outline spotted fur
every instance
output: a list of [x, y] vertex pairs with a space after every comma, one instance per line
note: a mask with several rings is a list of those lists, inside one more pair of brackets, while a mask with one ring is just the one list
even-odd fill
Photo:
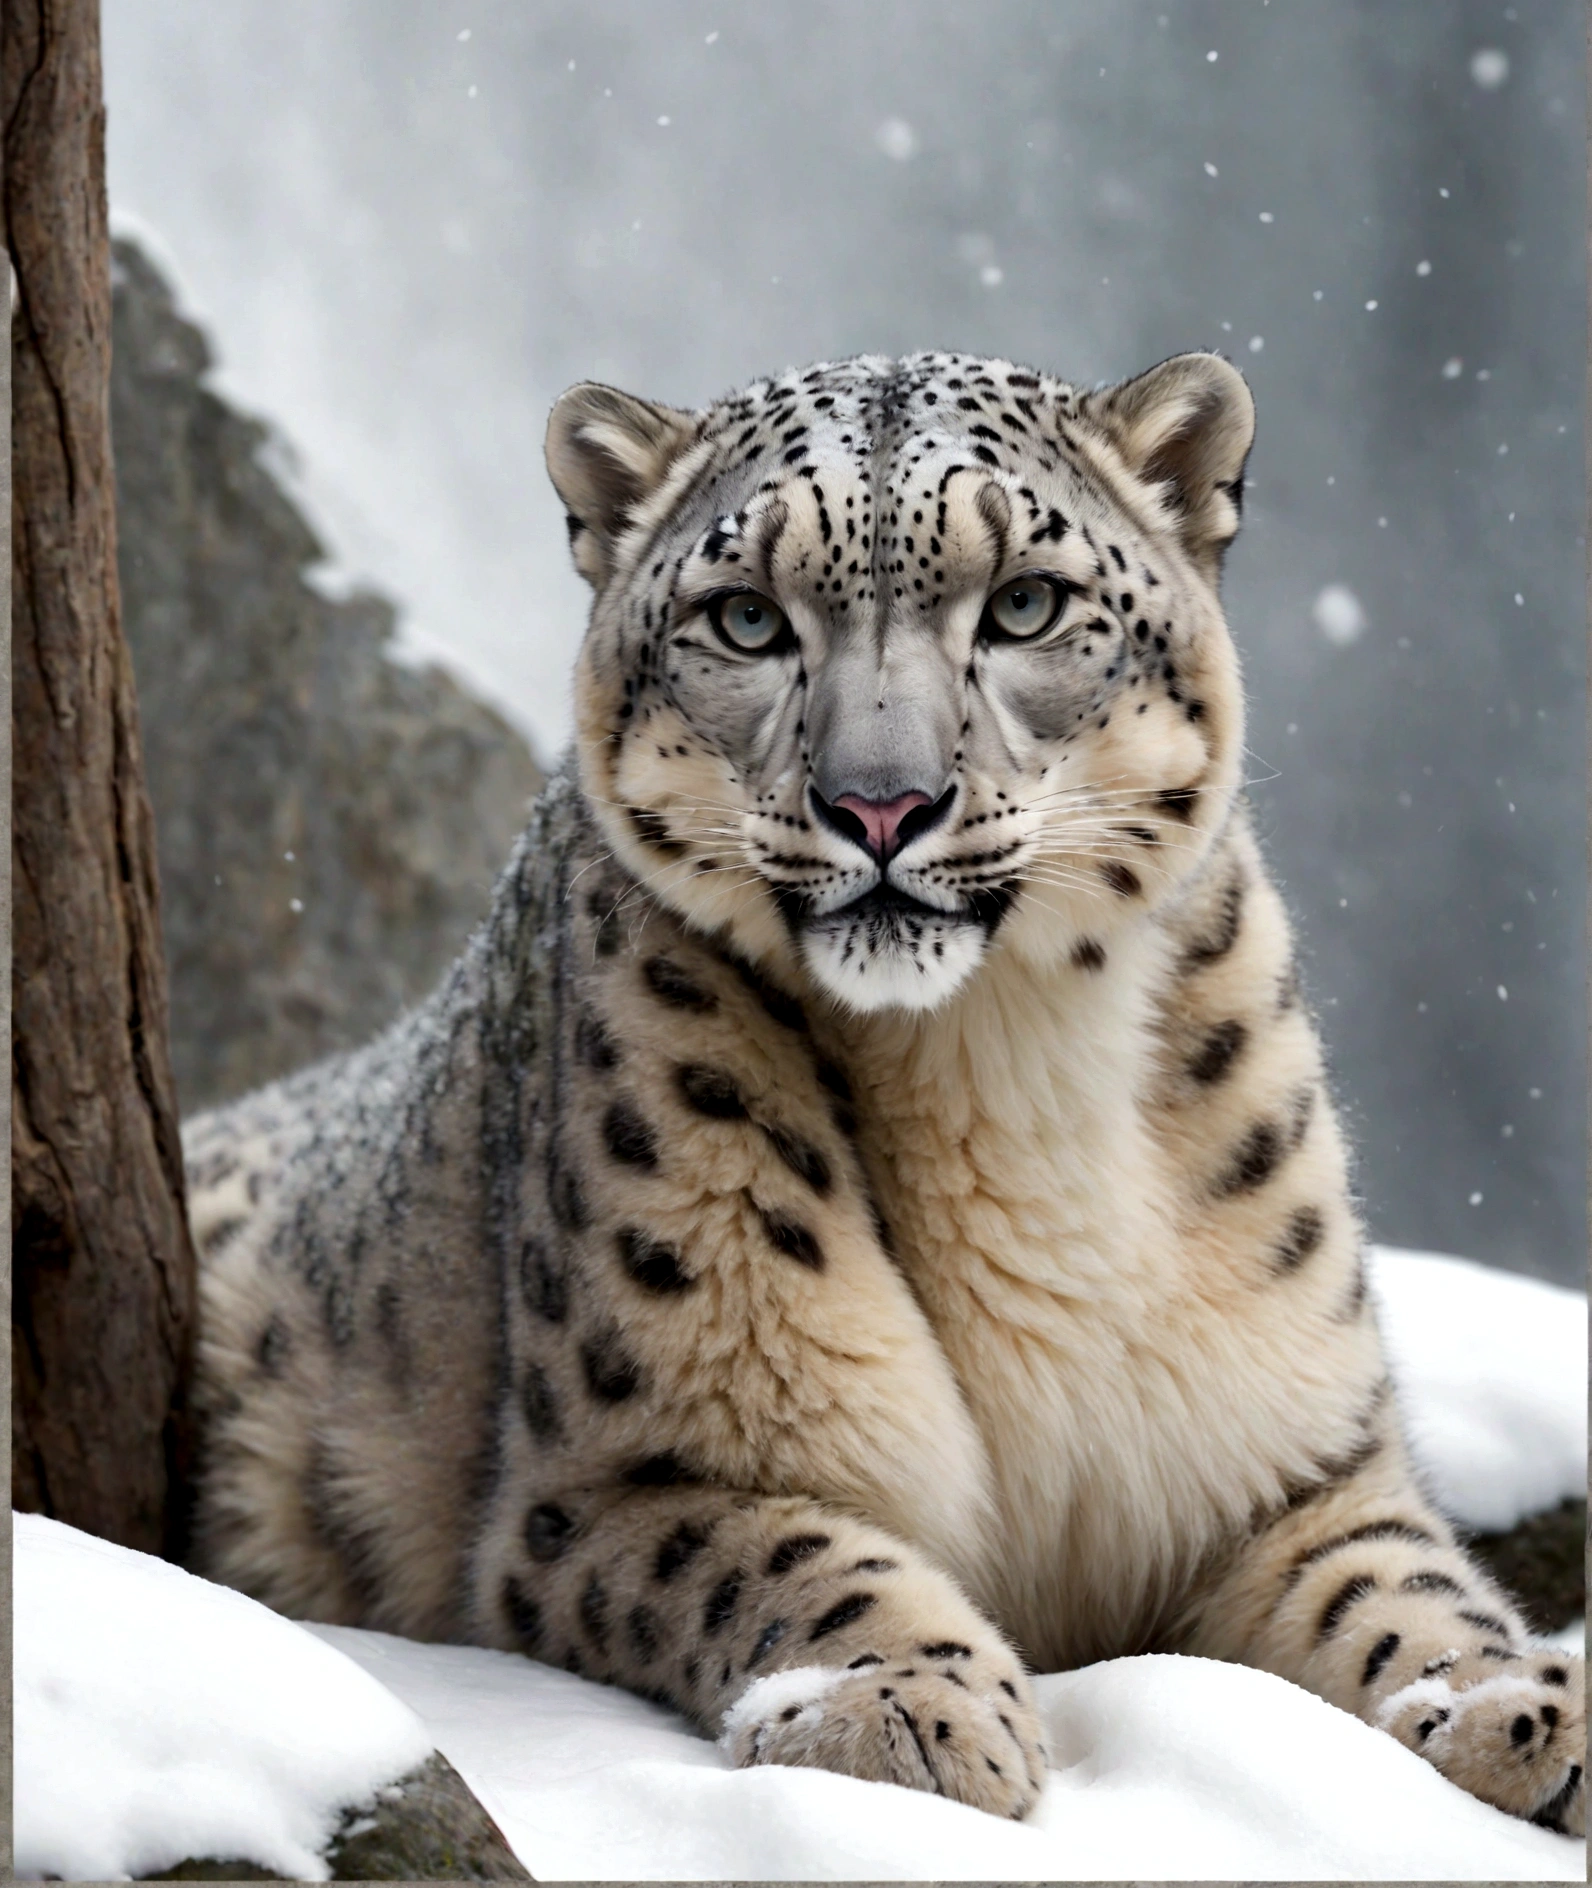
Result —
[[[1245, 1661], [1284, 1675], [1390, 1732], [1480, 1797], [1558, 1828], [1584, 1824], [1582, 1662], [1533, 1646], [1512, 1605], [1466, 1557], [1411, 1473], [1364, 1279], [1361, 1230], [1282, 907], [1250, 833], [1239, 782], [1243, 701], [1216, 583], [1237, 520], [1252, 409], [1237, 372], [1204, 354], [1092, 393], [1003, 362], [934, 354], [846, 361], [760, 383], [694, 414], [580, 387], [554, 410], [548, 458], [596, 604], [577, 670], [578, 740], [500, 880], [491, 913], [436, 996], [373, 1045], [190, 1124], [186, 1140], [204, 1274], [200, 1368], [207, 1437], [198, 1529], [207, 1570], [294, 1614], [516, 1649], [668, 1703], [723, 1739], [732, 1761], [814, 1763], [1025, 1815], [1042, 1786], [1043, 1750], [1025, 1671], [1158, 1648]], [[1031, 641], [992, 627], [990, 598], [1009, 584], [1046, 585], [1060, 611]], [[723, 630], [725, 600], [751, 593], [769, 640], [750, 650]]]

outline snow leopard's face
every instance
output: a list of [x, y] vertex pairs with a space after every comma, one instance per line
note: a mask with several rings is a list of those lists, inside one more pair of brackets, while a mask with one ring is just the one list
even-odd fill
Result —
[[1214, 355], [1185, 355], [1119, 387], [1091, 394], [1000, 361], [931, 353], [900, 360], [863, 357], [756, 384], [696, 415], [657, 407], [594, 385], [564, 395], [549, 427], [549, 465], [567, 507], [575, 558], [598, 592], [577, 678], [581, 779], [619, 857], [667, 902], [756, 962], [797, 951], [818, 984], [855, 1009], [928, 1008], [949, 997], [998, 941], [1034, 959], [1098, 960], [1108, 934], [1182, 881], [1227, 809], [1241, 743], [1239, 679], [1214, 586], [1222, 552], [1233, 535], [1253, 413], [1241, 376]]

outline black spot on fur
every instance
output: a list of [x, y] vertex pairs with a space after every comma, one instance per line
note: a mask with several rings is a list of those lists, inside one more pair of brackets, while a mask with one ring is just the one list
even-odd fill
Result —
[[797, 1032], [805, 1032], [806, 1027], [804, 1011], [799, 1001], [768, 981], [755, 967], [736, 956], [730, 960], [738, 976], [757, 999], [768, 1015], [783, 1026]]
[[1259, 1123], [1253, 1126], [1235, 1151], [1228, 1169], [1217, 1179], [1213, 1190], [1218, 1198], [1258, 1189], [1270, 1179], [1277, 1168], [1284, 1152], [1283, 1136], [1274, 1123]]
[[709, 1013], [717, 1008], [718, 999], [712, 992], [703, 988], [679, 965], [669, 958], [660, 955], [649, 958], [643, 966], [643, 975], [652, 992], [667, 1005], [696, 1013]]
[[543, 1628], [541, 1607], [525, 1590], [517, 1578], [511, 1575], [503, 1581], [501, 1596], [503, 1610], [522, 1650], [528, 1654], [534, 1654], [540, 1645]]
[[527, 1366], [522, 1387], [522, 1406], [528, 1428], [533, 1437], [544, 1443], [556, 1441], [561, 1435], [561, 1418], [555, 1393], [547, 1371], [534, 1361]]
[[595, 955], [603, 959], [611, 958], [617, 954], [623, 942], [623, 926], [618, 914], [618, 898], [595, 893], [588, 903], [588, 911], [595, 925], [593, 948]]
[[659, 1623], [655, 1614], [644, 1604], [636, 1604], [627, 1616], [627, 1631], [632, 1648], [641, 1661], [649, 1662], [656, 1657], [659, 1643]]
[[578, 1610], [581, 1623], [587, 1635], [599, 1651], [606, 1652], [608, 1645], [608, 1604], [606, 1591], [598, 1575], [594, 1571], [590, 1576], [581, 1596]]
[[548, 1202], [554, 1221], [561, 1229], [571, 1232], [583, 1231], [589, 1223], [590, 1215], [583, 1188], [577, 1174], [563, 1163], [560, 1153], [556, 1149], [550, 1153], [548, 1163]]
[[623, 1350], [617, 1332], [608, 1328], [597, 1334], [582, 1347], [581, 1356], [586, 1381], [593, 1395], [603, 1401], [615, 1403], [628, 1400], [642, 1384], [641, 1366]]
[[1568, 1669], [1558, 1665], [1551, 1665], [1542, 1669], [1538, 1674], [1540, 1682], [1557, 1687], [1567, 1686], [1569, 1679]]
[[1125, 897], [1137, 896], [1142, 890], [1142, 883], [1137, 873], [1130, 867], [1116, 860], [1109, 860], [1102, 863], [1098, 869], [1105, 882], [1119, 895]]
[[725, 1626], [735, 1613], [743, 1582], [743, 1576], [737, 1571], [726, 1577], [717, 1584], [709, 1595], [704, 1607], [703, 1626], [706, 1633], [715, 1634]]
[[854, 1593], [836, 1602], [816, 1621], [809, 1635], [810, 1641], [816, 1641], [848, 1626], [864, 1616], [876, 1606], [878, 1597], [869, 1593]]
[[1274, 1250], [1274, 1267], [1277, 1272], [1284, 1273], [1294, 1270], [1319, 1248], [1324, 1237], [1325, 1225], [1323, 1214], [1315, 1206], [1297, 1209], [1290, 1217], [1283, 1235]]
[[587, 1067], [598, 1072], [610, 1071], [619, 1061], [618, 1050], [601, 1020], [590, 1010], [581, 1015], [576, 1027], [575, 1044], [577, 1057]]
[[708, 1543], [712, 1530], [710, 1525], [688, 1520], [680, 1523], [660, 1546], [654, 1568], [654, 1576], [660, 1582], [667, 1582], [687, 1566]]
[[1156, 797], [1158, 806], [1168, 814], [1186, 823], [1193, 820], [1199, 797], [1200, 789], [1193, 787], [1162, 790]]
[[883, 1664], [883, 1660], [880, 1655], [873, 1653], [865, 1653], [848, 1662], [846, 1669], [851, 1670], [860, 1670]]
[[1362, 1573], [1354, 1575], [1340, 1587], [1326, 1605], [1317, 1623], [1316, 1638], [1318, 1643], [1330, 1637], [1347, 1613], [1359, 1600], [1377, 1589], [1378, 1583], [1372, 1575]]
[[522, 1294], [529, 1311], [551, 1323], [562, 1323], [567, 1319], [569, 1301], [568, 1278], [562, 1263], [550, 1255], [542, 1241], [533, 1237], [525, 1240], [521, 1250], [520, 1279]]
[[1357, 1319], [1364, 1309], [1369, 1295], [1369, 1276], [1365, 1254], [1363, 1250], [1356, 1257], [1355, 1268], [1349, 1292], [1343, 1305], [1335, 1315], [1340, 1323], [1351, 1323]]
[[869, 1573], [876, 1574], [898, 1571], [898, 1563], [891, 1559], [879, 1557], [867, 1557], [859, 1560], [848, 1569], [848, 1573]]
[[683, 1269], [680, 1253], [676, 1248], [633, 1227], [625, 1227], [616, 1234], [616, 1243], [621, 1264], [628, 1277], [646, 1290], [660, 1294], [676, 1294], [692, 1288], [696, 1282], [695, 1278]]
[[1510, 1738], [1512, 1746], [1519, 1747], [1530, 1741], [1533, 1730], [1533, 1723], [1529, 1715], [1523, 1713], [1516, 1716], [1511, 1723]]
[[1210, 927], [1204, 936], [1193, 941], [1185, 949], [1183, 963], [1186, 970], [1200, 969], [1225, 957], [1235, 945], [1241, 929], [1245, 884], [1242, 874], [1236, 870], [1222, 889]]
[[919, 1655], [927, 1659], [972, 1658], [971, 1648], [958, 1642], [946, 1641], [919, 1646]]
[[558, 1560], [567, 1552], [576, 1531], [576, 1522], [565, 1509], [554, 1503], [539, 1503], [531, 1508], [526, 1517], [524, 1532], [527, 1551], [534, 1561], [549, 1563]]
[[1512, 1638], [1512, 1631], [1508, 1624], [1494, 1615], [1465, 1610], [1460, 1610], [1458, 1616], [1461, 1620], [1479, 1630], [1494, 1634], [1505, 1640]]
[[765, 1125], [764, 1132], [776, 1152], [785, 1165], [821, 1197], [828, 1194], [832, 1185], [832, 1173], [828, 1162], [821, 1150], [788, 1129], [775, 1125]]
[[671, 836], [666, 822], [660, 815], [649, 809], [631, 807], [626, 809], [627, 816], [634, 831], [643, 844], [651, 847], [666, 856], [679, 856], [685, 848]]
[[624, 1480], [632, 1486], [657, 1487], [694, 1484], [702, 1479], [672, 1452], [662, 1452], [637, 1461], [624, 1474]]
[[1457, 1598], [1466, 1598], [1466, 1590], [1463, 1585], [1448, 1575], [1439, 1571], [1421, 1571], [1409, 1576], [1401, 1582], [1401, 1590], [1407, 1592], [1425, 1592], [1445, 1594]]
[[775, 1250], [816, 1271], [824, 1270], [825, 1258], [822, 1249], [814, 1234], [805, 1225], [777, 1212], [762, 1209], [760, 1216], [765, 1233]]
[[1204, 1085], [1212, 1085], [1226, 1078], [1234, 1062], [1247, 1043], [1249, 1032], [1243, 1023], [1233, 1018], [1218, 1024], [1208, 1031], [1199, 1048], [1187, 1065], [1187, 1073], [1194, 1082]]
[[1395, 1539], [1426, 1546], [1436, 1546], [1437, 1542], [1428, 1531], [1414, 1524], [1396, 1519], [1388, 1518], [1367, 1523], [1323, 1540], [1298, 1555], [1293, 1564], [1296, 1573], [1353, 1544], [1372, 1540]]
[[281, 1376], [284, 1363], [291, 1350], [291, 1339], [287, 1326], [279, 1316], [273, 1314], [267, 1323], [256, 1346], [257, 1361], [266, 1375], [276, 1378]]
[[618, 1162], [646, 1170], [653, 1170], [657, 1164], [657, 1135], [634, 1102], [622, 1096], [613, 1102], [606, 1112], [603, 1123], [604, 1141], [611, 1156]]
[[776, 1618], [768, 1623], [761, 1631], [748, 1659], [746, 1669], [751, 1670], [766, 1657], [787, 1633], [790, 1622], [782, 1618]]
[[684, 1099], [696, 1112], [715, 1119], [741, 1119], [746, 1117], [746, 1106], [738, 1085], [733, 1076], [725, 1070], [695, 1064], [681, 1066], [677, 1072], [677, 1081]]
[[1369, 1686], [1382, 1671], [1400, 1645], [1400, 1635], [1395, 1632], [1389, 1632], [1379, 1639], [1368, 1654], [1362, 1674], [1362, 1685]]
[[831, 1537], [821, 1533], [807, 1533], [786, 1537], [776, 1544], [769, 1557], [766, 1570], [770, 1576], [783, 1575], [800, 1562], [810, 1558], [831, 1545]]
[[820, 1060], [816, 1066], [816, 1073], [819, 1083], [840, 1101], [848, 1103], [853, 1100], [853, 1093], [847, 1077], [836, 1065], [827, 1060]]
[[1093, 971], [1103, 968], [1106, 962], [1106, 954], [1098, 942], [1089, 938], [1082, 938], [1075, 944], [1071, 955], [1072, 963], [1078, 968]]

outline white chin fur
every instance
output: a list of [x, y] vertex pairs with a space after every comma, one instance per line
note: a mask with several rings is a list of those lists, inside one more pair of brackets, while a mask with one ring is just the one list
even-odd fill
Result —
[[801, 945], [808, 970], [824, 989], [853, 1011], [870, 1012], [889, 1010], [921, 1011], [936, 1008], [951, 997], [983, 959], [987, 941], [982, 927], [962, 920], [924, 920], [915, 939], [902, 930], [870, 939], [865, 921], [845, 923], [832, 920], [805, 933]]

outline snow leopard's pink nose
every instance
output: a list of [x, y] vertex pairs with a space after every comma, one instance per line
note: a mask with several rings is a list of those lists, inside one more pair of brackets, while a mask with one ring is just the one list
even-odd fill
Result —
[[867, 847], [882, 864], [895, 849], [897, 832], [905, 816], [915, 808], [931, 804], [929, 795], [919, 792], [910, 792], [887, 802], [871, 801], [856, 795], [842, 795], [833, 804], [853, 815], [865, 827]]

